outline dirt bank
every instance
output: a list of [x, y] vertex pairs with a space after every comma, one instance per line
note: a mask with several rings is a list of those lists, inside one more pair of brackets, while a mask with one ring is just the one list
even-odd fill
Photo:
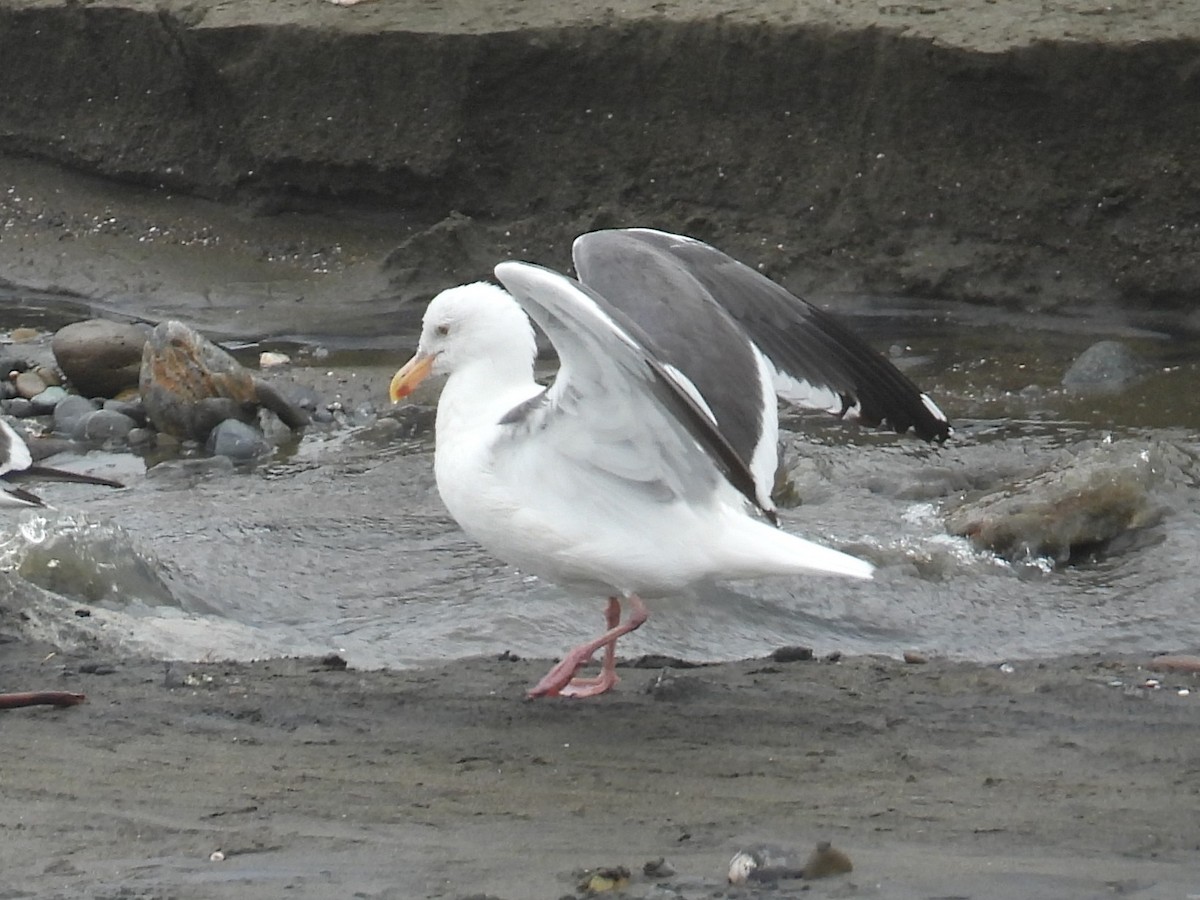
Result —
[[329, 669], [316, 660], [167, 665], [94, 656], [54, 657], [9, 645], [0, 668], [3, 685], [87, 691], [89, 703], [65, 710], [33, 709], [0, 713], [5, 749], [0, 857], [7, 897], [361, 898], [487, 897], [528, 900], [574, 896], [578, 868], [624, 865], [637, 874], [645, 862], [665, 856], [677, 874], [633, 882], [628, 897], [720, 897], [728, 861], [737, 848], [765, 840], [803, 849], [828, 838], [852, 857], [850, 876], [731, 891], [734, 897], [1092, 897], [1116, 895], [1181, 900], [1200, 891], [1197, 676], [1163, 676], [1161, 689], [1141, 687], [1151, 675], [1132, 660], [1075, 659], [1014, 665], [1012, 672], [954, 664], [911, 665], [883, 659], [780, 663], [764, 660], [694, 669], [629, 669], [618, 691], [594, 702], [525, 702], [521, 691], [542, 672], [544, 662], [480, 660], [417, 673], [369, 673]]
[[1200, 8], [1187, 1], [1114, 4], [1093, 0], [882, 4], [867, 0], [758, 3], [627, 3], [616, 9], [582, 4], [442, 4], [381, 0], [346, 9], [314, 0], [281, 2], [16, 0], [0, 8], [0, 79], [22, 87], [0, 96], [0, 152], [234, 203], [260, 219], [296, 209], [379, 214], [398, 251], [386, 265], [389, 283], [368, 286], [381, 297], [426, 297], [448, 282], [484, 274], [497, 257], [515, 255], [565, 265], [571, 236], [591, 227], [643, 223], [694, 233], [764, 268], [801, 291], [896, 291], [1042, 308], [1070, 305], [1190, 307], [1200, 286], [1200, 225], [1193, 200], [1200, 183]]

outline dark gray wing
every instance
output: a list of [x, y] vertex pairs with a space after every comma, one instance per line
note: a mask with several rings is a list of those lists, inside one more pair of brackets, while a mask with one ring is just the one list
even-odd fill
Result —
[[581, 478], [599, 474], [617, 486], [638, 484], [642, 494], [701, 503], [712, 498], [722, 477], [758, 508], [753, 478], [738, 453], [728, 444], [710, 417], [671, 372], [659, 362], [642, 330], [590, 288], [564, 275], [528, 263], [504, 262], [496, 266], [496, 276], [550, 339], [559, 355], [560, 369], [550, 389], [505, 415], [503, 423], [516, 435], [536, 430], [539, 441], [512, 441], [497, 465], [521, 465], [534, 470], [542, 460], [518, 460], [523, 453], [552, 454], [561, 469], [568, 466]]
[[[720, 306], [769, 360], [783, 379], [840, 397], [840, 414], [857, 406], [860, 418], [870, 426], [885, 422], [898, 433], [911, 429], [924, 440], [943, 440], [951, 433], [948, 421], [932, 401], [901, 372], [833, 316], [795, 296], [761, 274], [701, 241], [650, 229], [596, 231], [577, 238], [572, 251], [579, 278], [640, 324], [664, 350], [668, 360], [686, 374], [712, 406], [719, 422], [730, 413], [723, 411], [724, 401], [713, 382], [712, 364], [689, 365], [688, 354], [698, 346], [671, 337], [681, 319], [696, 317], [712, 320], [702, 307], [711, 302]], [[670, 318], [663, 305], [643, 299], [674, 293]], [[701, 285], [699, 293], [691, 285]]]

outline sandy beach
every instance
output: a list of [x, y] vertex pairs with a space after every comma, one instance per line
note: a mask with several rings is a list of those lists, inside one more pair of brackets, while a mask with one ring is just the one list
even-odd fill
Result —
[[[633, 874], [626, 897], [1103, 897], [1188, 898], [1200, 891], [1197, 677], [1150, 672], [1134, 659], [1071, 658], [998, 667], [874, 658], [777, 662], [771, 658], [690, 669], [658, 659], [625, 670], [620, 688], [595, 702], [523, 700], [547, 661], [476, 658], [421, 672], [358, 672], [316, 659], [190, 664], [63, 654], [6, 643], [0, 677], [10, 687], [83, 691], [88, 702], [68, 709], [34, 708], [0, 713], [8, 762], [4, 766], [5, 823], [0, 858], [8, 897], [175, 897], [553, 898], [576, 895], [585, 870], [624, 866]], [[734, 851], [766, 842], [806, 852], [825, 839], [851, 857], [852, 874], [728, 888], [724, 876]], [[642, 867], [662, 857], [675, 874], [647, 879]]]

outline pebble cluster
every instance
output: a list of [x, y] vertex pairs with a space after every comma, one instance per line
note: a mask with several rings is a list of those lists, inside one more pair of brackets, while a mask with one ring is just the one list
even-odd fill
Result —
[[275, 449], [258, 425], [259, 406], [274, 410], [292, 430], [310, 422], [310, 415], [195, 331], [175, 321], [153, 328], [96, 319], [64, 326], [47, 342], [43, 333], [30, 329], [14, 329], [0, 355], [0, 412], [14, 419], [36, 420], [37, 426], [25, 430], [40, 436], [30, 447], [37, 457], [51, 455], [73, 442], [113, 449], [144, 451], [194, 444], [237, 461], [257, 460]]

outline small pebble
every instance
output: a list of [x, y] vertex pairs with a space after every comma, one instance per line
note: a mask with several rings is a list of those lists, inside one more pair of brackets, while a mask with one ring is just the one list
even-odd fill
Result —
[[268, 368], [286, 365], [291, 362], [291, 358], [285, 353], [273, 351], [264, 351], [260, 353], [259, 362], [260, 368]]
[[785, 663], [801, 661], [807, 661], [813, 659], [813, 651], [811, 647], [797, 646], [785, 646], [776, 649], [771, 655], [771, 659], [776, 662]]
[[30, 399], [36, 414], [45, 415], [53, 413], [58, 404], [68, 396], [66, 390], [60, 386], [45, 387], [45, 388]]
[[214, 862], [219, 862], [225, 860], [225, 854], [220, 850], [216, 850], [211, 853], [209, 859]]
[[647, 878], [658, 879], [669, 878], [675, 875], [677, 871], [674, 866], [663, 857], [659, 857], [658, 859], [646, 862], [643, 867], [643, 873]]
[[34, 370], [45, 385], [50, 386], [58, 386], [62, 385], [62, 379], [59, 373], [52, 368], [47, 366], [37, 366]]
[[917, 651], [906, 651], [903, 655], [904, 662], [910, 664], [924, 664], [928, 662], [928, 658], [923, 654]]
[[18, 395], [27, 399], [31, 399], [46, 390], [47, 386], [34, 371], [26, 371], [17, 374], [13, 381]]
[[809, 879], [815, 879], [848, 873], [853, 870], [853, 865], [848, 855], [834, 847], [827, 840], [819, 843], [808, 859], [804, 867], [804, 878]]
[[153, 429], [137, 427], [130, 430], [126, 437], [128, 442], [131, 447], [138, 447], [149, 444], [155, 440], [156, 434]]
[[631, 875], [630, 871], [624, 866], [602, 868], [591, 872], [585, 872], [578, 885], [579, 892], [588, 893], [598, 893], [610, 891], [620, 891], [628, 886]]

